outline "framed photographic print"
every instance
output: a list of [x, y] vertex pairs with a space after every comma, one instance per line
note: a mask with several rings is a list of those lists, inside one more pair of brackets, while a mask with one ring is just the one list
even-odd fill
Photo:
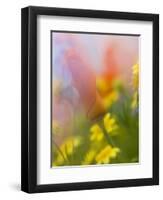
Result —
[[159, 16], [155, 14], [133, 13], [105, 11], [41, 7], [30, 6], [22, 9], [22, 125], [22, 159], [21, 164], [22, 190], [29, 193], [74, 190], [153, 185], [159, 184]]

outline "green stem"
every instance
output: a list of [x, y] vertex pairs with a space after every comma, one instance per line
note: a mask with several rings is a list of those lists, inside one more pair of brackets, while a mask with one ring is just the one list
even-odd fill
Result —
[[55, 146], [56, 146], [57, 151], [58, 151], [63, 158], [65, 162], [67, 160], [62, 152], [59, 147], [55, 142], [56, 141], [53, 141]]
[[107, 143], [112, 145], [112, 147], [115, 147], [116, 146], [113, 140], [112, 139], [112, 138], [109, 133], [107, 133], [103, 124], [101, 124], [103, 129], [104, 135], [107, 141]]

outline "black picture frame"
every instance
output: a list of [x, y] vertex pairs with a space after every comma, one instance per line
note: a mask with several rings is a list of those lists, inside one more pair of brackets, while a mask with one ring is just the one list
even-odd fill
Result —
[[[124, 12], [103, 11], [95, 10], [69, 9], [63, 8], [40, 7], [30, 6], [22, 9], [21, 14], [21, 89], [21, 159], [21, 190], [30, 193], [44, 192], [65, 191], [72, 190], [95, 189], [105, 188], [126, 187], [134, 186], [157, 185], [159, 184], [159, 14], [132, 13]], [[151, 21], [153, 24], [153, 178], [146, 178], [122, 180], [105, 181], [85, 182], [55, 184], [39, 185], [37, 183], [37, 15], [48, 15], [92, 18], [113, 19], [133, 20], [144, 21]]]

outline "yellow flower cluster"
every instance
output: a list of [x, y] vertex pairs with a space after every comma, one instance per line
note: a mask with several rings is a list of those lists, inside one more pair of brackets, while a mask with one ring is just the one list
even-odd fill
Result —
[[96, 140], [97, 141], [101, 141], [102, 140], [104, 135], [102, 130], [98, 124], [94, 124], [91, 128], [90, 131], [91, 132], [90, 139], [91, 141]]
[[60, 153], [59, 151], [55, 162], [54, 165], [60, 165], [66, 160], [64, 159], [68, 160], [68, 156], [72, 155], [74, 151], [74, 149], [78, 147], [80, 144], [81, 139], [78, 137], [69, 137], [60, 147], [60, 149], [59, 147]]
[[135, 90], [137, 90], [139, 85], [139, 65], [137, 64], [136, 63], [133, 67], [133, 86]]
[[117, 131], [118, 127], [118, 126], [114, 117], [112, 117], [110, 113], [107, 113], [104, 118], [104, 126], [108, 134], [115, 135], [118, 133], [116, 132], [114, 131]]
[[92, 163], [93, 159], [94, 160], [96, 153], [96, 151], [95, 150], [92, 150], [88, 151], [88, 152], [85, 156], [84, 161], [82, 163], [83, 165], [87, 165], [91, 163]]
[[97, 78], [96, 80], [96, 84], [97, 88], [100, 92], [100, 93], [104, 94], [107, 93], [110, 88], [110, 84], [108, 84], [108, 82], [102, 78]]
[[[103, 104], [106, 109], [108, 109], [114, 102], [118, 100], [119, 96], [119, 93], [117, 89], [118, 84], [120, 85], [120, 83], [115, 83], [116, 84], [111, 83], [113, 84], [110, 83], [106, 80], [102, 78], [97, 78], [96, 81], [97, 88], [99, 92], [102, 97]], [[114, 81], [117, 82], [119, 81]]]
[[103, 164], [101, 163], [105, 164], [110, 163], [110, 159], [116, 158], [117, 155], [120, 151], [120, 149], [116, 147], [112, 147], [111, 145], [107, 145], [106, 147], [99, 152], [99, 155], [98, 153], [95, 159], [98, 164]]
[[139, 80], [139, 65], [137, 64], [136, 63], [133, 67], [133, 86], [134, 92], [131, 104], [131, 108], [134, 109], [136, 109], [138, 106], [138, 94]]
[[90, 150], [86, 155], [83, 162], [82, 163], [83, 165], [87, 165], [92, 163], [93, 160], [95, 160], [97, 164], [106, 164], [110, 163], [111, 159], [112, 159], [116, 158], [118, 154], [120, 151], [120, 149], [116, 147], [112, 147], [111, 145], [109, 145], [105, 146], [96, 156], [96, 151], [94, 150]]
[[[104, 117], [103, 121], [105, 130], [106, 130], [107, 134], [111, 135], [112, 136], [116, 135], [117, 134], [118, 126], [116, 122], [116, 119], [113, 117], [112, 117], [110, 113], [107, 113]], [[104, 135], [104, 133], [102, 129], [98, 124], [94, 124], [90, 129], [90, 134], [91, 132], [90, 139], [92, 141], [101, 141], [103, 139]]]
[[[109, 144], [103, 148], [99, 151], [99, 149], [94, 148], [90, 149], [86, 155], [82, 164], [89, 164], [93, 162], [93, 161], [97, 163], [98, 164], [105, 163], [109, 163], [112, 158], [115, 158], [120, 151], [119, 148], [115, 147], [113, 147]], [[117, 134], [117, 132], [118, 126], [115, 118], [109, 113], [108, 113], [104, 116], [103, 121], [104, 129], [103, 129], [97, 124], [95, 124], [91, 127], [90, 132], [90, 140], [93, 141], [99, 142], [99, 141], [103, 140], [105, 133], [111, 135], [109, 136], [113, 136]], [[101, 143], [96, 143], [99, 144]], [[99, 148], [101, 149], [101, 147]]]
[[108, 95], [103, 98], [103, 102], [104, 106], [106, 109], [110, 107], [114, 102], [118, 100], [119, 96], [119, 95], [118, 91], [114, 90], [112, 91], [108, 94]]

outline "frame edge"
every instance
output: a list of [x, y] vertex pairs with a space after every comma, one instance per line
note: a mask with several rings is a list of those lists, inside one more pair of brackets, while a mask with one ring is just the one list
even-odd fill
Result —
[[156, 14], [154, 15], [153, 16], [153, 179], [154, 185], [159, 185], [159, 16], [160, 15]]
[[21, 190], [27, 192], [28, 192], [29, 185], [28, 170], [28, 46], [29, 28], [28, 24], [29, 20], [28, 17], [29, 13], [29, 9], [28, 8], [24, 8], [22, 9], [21, 10]]

